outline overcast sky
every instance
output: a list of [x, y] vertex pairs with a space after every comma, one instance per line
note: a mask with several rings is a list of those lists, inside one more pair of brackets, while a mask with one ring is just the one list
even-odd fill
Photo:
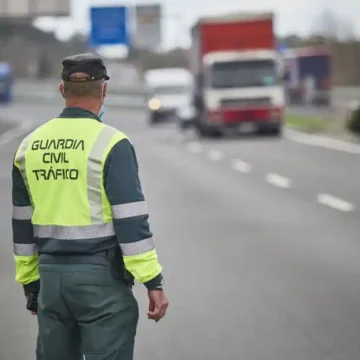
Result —
[[[330, 10], [344, 22], [354, 28], [356, 33], [360, 35], [360, 0], [252, 0], [248, 1], [234, 0], [159, 0], [163, 5], [163, 43], [166, 48], [178, 45], [188, 45], [188, 28], [199, 16], [217, 14], [224, 12], [248, 10], [273, 10], [276, 14], [276, 30], [278, 34], [296, 33], [305, 34], [313, 30], [316, 25], [316, 21], [324, 11]], [[108, 5], [119, 4], [124, 5], [138, 3], [154, 3], [150, 0], [137, 1], [133, 0], [72, 0], [72, 18], [57, 20], [54, 26], [54, 21], [50, 19], [42, 19], [36, 23], [44, 29], [51, 29], [55, 27], [57, 36], [62, 39], [66, 39], [76, 31], [86, 33], [89, 28], [89, 6], [94, 5]]]

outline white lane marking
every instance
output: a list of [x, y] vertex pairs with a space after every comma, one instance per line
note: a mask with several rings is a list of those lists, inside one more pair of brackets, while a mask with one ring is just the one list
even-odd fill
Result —
[[252, 169], [250, 164], [247, 163], [241, 160], [235, 159], [233, 159], [231, 165], [232, 169], [233, 169], [240, 172], [247, 173], [251, 172]]
[[317, 199], [317, 201], [321, 204], [332, 208], [343, 212], [350, 212], [354, 210], [356, 206], [346, 201], [328, 194], [318, 194]]
[[224, 156], [224, 155], [221, 151], [217, 150], [210, 150], [208, 154], [209, 159], [213, 161], [219, 161], [223, 160]]
[[198, 154], [202, 152], [202, 147], [199, 143], [195, 142], [189, 142], [186, 146], [189, 152]]
[[280, 188], [283, 188], [288, 189], [291, 187], [291, 183], [290, 179], [287, 178], [275, 173], [268, 173], [266, 176], [266, 181], [271, 184]]
[[14, 127], [0, 135], [0, 147], [1, 147], [10, 143], [15, 139], [24, 135], [34, 127], [34, 125], [29, 121], [24, 121], [19, 123]]
[[345, 152], [352, 154], [356, 154], [356, 155], [360, 154], [360, 145], [329, 137], [317, 135], [304, 134], [295, 130], [291, 130], [287, 129], [285, 134], [286, 138], [290, 140], [301, 144], [315, 146]]

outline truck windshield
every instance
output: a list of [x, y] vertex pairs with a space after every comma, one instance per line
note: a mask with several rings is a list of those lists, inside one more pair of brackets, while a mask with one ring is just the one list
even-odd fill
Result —
[[264, 86], [272, 86], [278, 84], [278, 78], [276, 72], [276, 66], [274, 60], [254, 60], [250, 61], [239, 61], [216, 63], [212, 65], [212, 75], [211, 88], [230, 88], [241, 87]]
[[152, 93], [156, 95], [172, 95], [185, 94], [189, 92], [190, 91], [189, 87], [183, 86], [160, 86], [158, 87], [153, 87], [152, 89]]

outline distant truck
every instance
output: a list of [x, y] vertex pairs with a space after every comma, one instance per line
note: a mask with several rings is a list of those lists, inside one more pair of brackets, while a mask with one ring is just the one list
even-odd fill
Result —
[[331, 101], [331, 55], [330, 50], [326, 47], [305, 47], [307, 48], [288, 49], [283, 53], [284, 59], [284, 63], [286, 74], [286, 91], [289, 104], [295, 104], [330, 105]]
[[190, 51], [190, 66], [194, 79], [194, 88], [193, 101], [196, 112], [195, 126], [201, 136], [211, 136], [229, 131], [254, 132], [265, 132], [277, 135], [281, 134], [283, 123], [285, 100], [282, 69], [282, 62], [276, 48], [276, 41], [272, 13], [241, 13], [232, 15], [199, 19], [192, 29], [192, 45]]
[[10, 65], [10, 64], [4, 62], [0, 62], [0, 103], [9, 103], [12, 101], [13, 97], [13, 76], [12, 69]]

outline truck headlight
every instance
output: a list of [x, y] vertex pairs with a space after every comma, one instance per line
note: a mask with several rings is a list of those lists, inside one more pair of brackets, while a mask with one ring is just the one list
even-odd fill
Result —
[[223, 119], [221, 112], [217, 111], [211, 111], [213, 112], [208, 112], [208, 118], [210, 122], [215, 123], [221, 123]]
[[275, 107], [277, 108], [273, 108], [270, 112], [270, 121], [276, 122], [282, 119], [283, 112], [281, 107]]
[[160, 100], [156, 98], [153, 98], [149, 100], [148, 105], [151, 110], [155, 111], [160, 109], [161, 105], [161, 104]]

